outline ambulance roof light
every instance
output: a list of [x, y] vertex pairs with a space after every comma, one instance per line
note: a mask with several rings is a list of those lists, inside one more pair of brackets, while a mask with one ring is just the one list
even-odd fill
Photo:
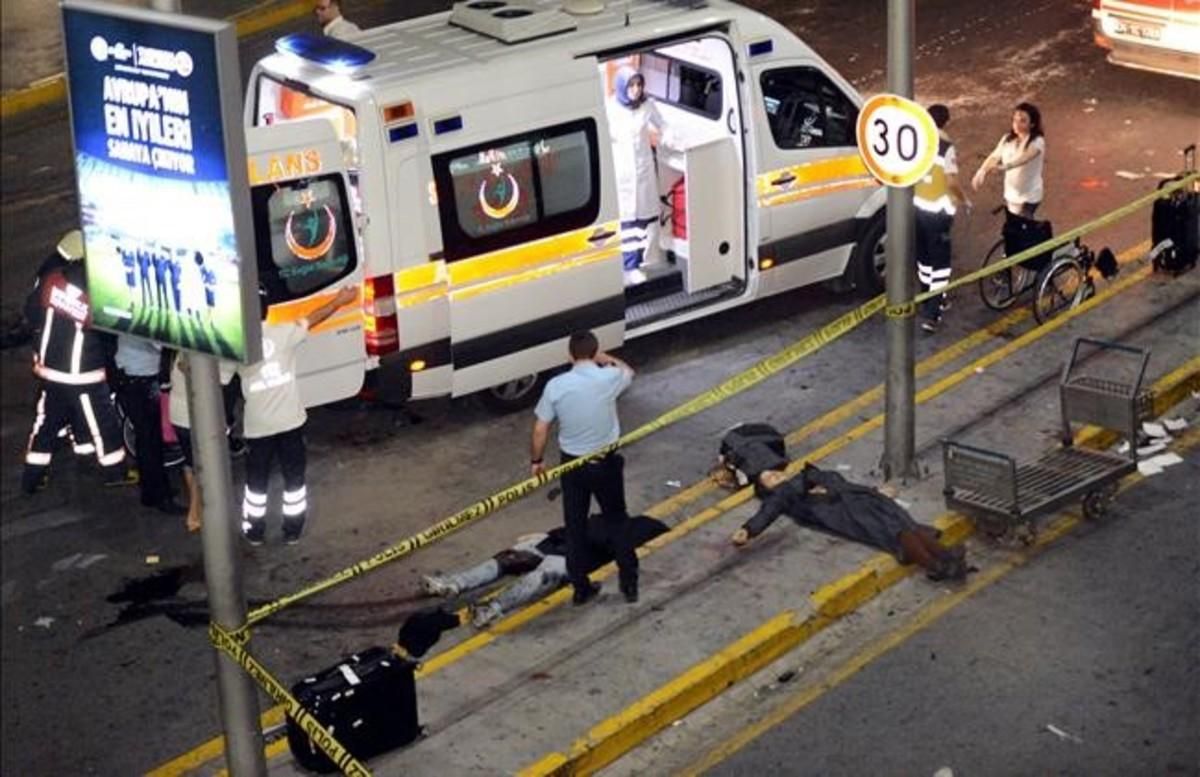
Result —
[[348, 42], [312, 33], [294, 33], [276, 40], [275, 47], [277, 51], [294, 56], [319, 65], [331, 71], [342, 74], [349, 74], [368, 64], [376, 58], [376, 53]]

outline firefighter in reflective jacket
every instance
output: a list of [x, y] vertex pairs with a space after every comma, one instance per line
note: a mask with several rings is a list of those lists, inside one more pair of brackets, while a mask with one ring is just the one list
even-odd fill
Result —
[[[914, 186], [914, 203], [916, 234], [916, 256], [918, 277], [922, 291], [935, 291], [948, 285], [951, 273], [951, 229], [958, 206], [971, 206], [957, 178], [958, 171], [955, 148], [944, 128], [949, 122], [949, 110], [945, 105], [935, 104], [928, 109], [939, 131], [938, 148], [935, 162], [929, 173]], [[945, 295], [939, 295], [926, 300], [921, 307], [922, 329], [927, 332], [935, 332], [940, 324], [942, 312], [947, 306]]]
[[47, 472], [60, 431], [67, 426], [88, 432], [98, 460], [106, 473], [106, 483], [124, 483], [128, 480], [120, 427], [106, 380], [104, 344], [97, 333], [90, 329], [91, 311], [86, 289], [83, 240], [78, 229], [64, 235], [57, 248], [63, 263], [46, 262], [27, 313], [41, 331], [35, 346], [33, 370], [42, 383], [34, 422], [25, 457], [22, 491], [32, 493], [44, 486]]

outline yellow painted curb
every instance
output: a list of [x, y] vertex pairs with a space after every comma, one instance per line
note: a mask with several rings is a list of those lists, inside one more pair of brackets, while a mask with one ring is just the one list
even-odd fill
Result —
[[[24, 88], [9, 91], [0, 96], [0, 118], [6, 119], [57, 102], [64, 101], [66, 97], [65, 74], [59, 73], [35, 82]], [[283, 3], [267, 2], [234, 15], [229, 20], [235, 23], [239, 38], [255, 34], [308, 14], [313, 10], [311, 0], [288, 0]]]
[[[761, 670], [891, 586], [914, 573], [915, 567], [899, 565], [889, 554], [877, 555], [853, 572], [816, 590], [810, 598], [815, 612], [801, 620], [793, 610], [781, 613], [715, 654], [682, 673], [647, 696], [594, 727], [565, 753], [551, 752], [518, 773], [520, 777], [561, 777], [592, 774], [608, 765], [667, 726], [721, 694], [733, 684]], [[1151, 391], [1151, 416], [1159, 416], [1200, 388], [1200, 355], [1158, 380]], [[970, 520], [950, 512], [934, 521], [947, 545], [961, 544], [974, 530]], [[1076, 445], [1096, 448], [1109, 446], [1115, 439], [1113, 433], [1089, 425], [1076, 434]]]

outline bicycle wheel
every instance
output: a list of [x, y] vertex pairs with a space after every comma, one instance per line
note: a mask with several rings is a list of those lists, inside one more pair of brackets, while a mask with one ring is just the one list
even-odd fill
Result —
[[1086, 270], [1078, 260], [1072, 257], [1059, 260], [1051, 264], [1038, 278], [1036, 295], [1034, 301], [1034, 315], [1039, 324], [1044, 323], [1065, 310], [1076, 307], [1083, 301], [1087, 282]]
[[[987, 307], [997, 311], [1006, 309], [1012, 305], [1020, 291], [1015, 285], [1014, 270], [1010, 268], [983, 278], [979, 281], [980, 296]], [[996, 264], [1006, 258], [1003, 238], [992, 245], [980, 268], [985, 268], [990, 264]]]

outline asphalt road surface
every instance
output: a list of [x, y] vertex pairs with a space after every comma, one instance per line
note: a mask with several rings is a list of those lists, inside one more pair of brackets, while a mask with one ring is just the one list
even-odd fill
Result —
[[[83, 462], [57, 461], [51, 490], [30, 500], [17, 495], [17, 475], [34, 396], [24, 345], [0, 351], [3, 568], [3, 773], [126, 774], [142, 772], [206, 740], [219, 730], [197, 537], [186, 535], [181, 522], [138, 509], [134, 494], [104, 492], [94, 471]], [[1087, 1], [1018, 0], [1003, 6], [923, 0], [918, 21], [917, 100], [949, 103], [962, 167], [970, 172], [1007, 128], [1012, 105], [1025, 98], [1040, 104], [1048, 125], [1047, 200], [1042, 210], [1060, 226], [1072, 226], [1154, 189], [1159, 178], [1178, 169], [1178, 148], [1196, 140], [1200, 84], [1110, 67], [1091, 43]], [[359, 560], [524, 476], [528, 415], [493, 418], [470, 399], [425, 403], [413, 408], [421, 420], [351, 403], [312, 412], [309, 433], [312, 520], [304, 541], [293, 549], [272, 545], [246, 552], [246, 592], [254, 603], [270, 600]], [[294, 678], [344, 652], [389, 640], [399, 619], [414, 608], [418, 575], [459, 565], [509, 544], [515, 535], [557, 523], [559, 507], [538, 495], [365, 581], [289, 610], [256, 634], [256, 649], [286, 678]], [[766, 385], [673, 428], [630, 452], [628, 499], [635, 510], [675, 493], [669, 482], [696, 480], [711, 463], [714, 438], [736, 420], [763, 419], [791, 429], [882, 381], [883, 325], [875, 321]], [[639, 379], [621, 407], [626, 429], [649, 420], [852, 308], [856, 300], [814, 288], [636, 341], [621, 354], [639, 369]], [[2, 129], [0, 322], [11, 324], [36, 264], [75, 219], [75, 196], [64, 110], [49, 109], [4, 122]], [[753, 4], [790, 24], [866, 95], [883, 89], [885, 61], [885, 4], [759, 2]], [[983, 214], [1001, 195], [993, 180], [972, 217], [960, 218], [955, 231], [957, 267], [971, 269], [998, 232], [999, 221]], [[962, 293], [939, 335], [918, 341], [920, 357], [995, 319], [972, 294]], [[1126, 249], [1148, 238], [1146, 212], [1088, 238], [1089, 245]], [[395, 2], [359, 6], [355, 21], [372, 24], [397, 13]], [[271, 35], [243, 41], [243, 70], [270, 47]], [[447, 3], [403, 3], [409, 14]], [[1054, 366], [1035, 365], [1040, 380]], [[310, 28], [306, 19], [287, 29]]]
[[763, 735], [706, 774], [721, 777], [755, 774], [818, 775], [995, 776], [1020, 775], [1200, 775], [1200, 740], [1195, 734], [1200, 712], [1200, 622], [1196, 587], [1200, 574], [1195, 506], [1200, 496], [1200, 456], [1193, 450], [1183, 463], [1139, 483], [1120, 496], [1102, 526], [1083, 526], [1040, 553], [1036, 561], [986, 588]]

